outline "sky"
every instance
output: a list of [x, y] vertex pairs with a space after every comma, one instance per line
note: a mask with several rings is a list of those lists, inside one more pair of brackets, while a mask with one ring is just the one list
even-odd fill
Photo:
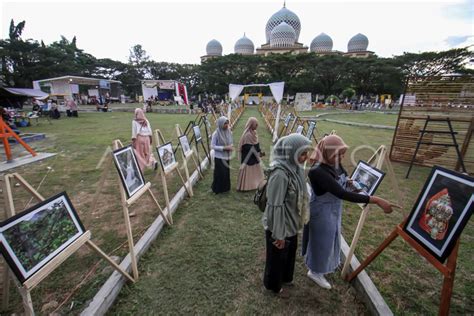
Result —
[[[283, 0], [211, 0], [207, 1], [191, 0], [166, 1], [162, 0], [114, 1], [109, 0], [59, 1], [17, 1], [0, 0], [1, 38], [7, 38], [11, 18], [17, 23], [25, 19], [26, 25], [21, 38], [26, 39], [43, 40], [46, 45], [59, 40], [62, 35], [70, 40], [76, 35], [78, 47], [98, 58], [107, 58], [127, 62], [131, 46], [140, 44], [154, 61], [199, 64], [201, 56], [206, 54], [206, 44], [214, 38], [222, 44], [224, 54], [234, 53], [234, 43], [245, 34], [253, 41], [256, 48], [265, 43], [265, 27], [269, 18], [283, 7]], [[366, 35], [369, 40], [368, 50], [373, 51], [379, 56], [389, 57], [407, 52], [440, 51], [474, 44], [474, 0], [361, 0], [286, 0], [286, 7], [300, 17], [301, 31], [298, 41], [309, 47], [313, 38], [323, 32], [332, 37], [334, 50], [347, 51], [347, 41], [358, 32]]]

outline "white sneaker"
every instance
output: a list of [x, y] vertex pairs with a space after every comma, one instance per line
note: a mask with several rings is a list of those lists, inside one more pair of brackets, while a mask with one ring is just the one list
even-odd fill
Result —
[[321, 274], [313, 273], [310, 269], [307, 274], [308, 277], [321, 287], [327, 289], [331, 289], [331, 285], [326, 279], [323, 274]]

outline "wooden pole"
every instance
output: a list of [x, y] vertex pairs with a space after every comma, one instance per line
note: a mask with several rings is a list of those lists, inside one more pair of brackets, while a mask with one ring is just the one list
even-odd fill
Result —
[[[362, 210], [361, 216], [360, 216], [358, 224], [356, 228], [352, 242], [341, 273], [342, 279], [347, 275], [354, 252], [360, 237], [360, 234], [364, 225], [367, 215], [371, 207], [367, 204], [366, 206], [361, 206]], [[386, 155], [386, 147], [383, 145], [381, 145], [367, 162], [372, 165], [377, 158], [376, 167], [377, 169], [381, 169]]]

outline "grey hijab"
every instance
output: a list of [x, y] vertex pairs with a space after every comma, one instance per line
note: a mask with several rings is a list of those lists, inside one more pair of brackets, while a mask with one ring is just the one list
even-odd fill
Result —
[[292, 181], [297, 184], [298, 200], [298, 210], [304, 224], [309, 220], [309, 212], [308, 197], [306, 185], [306, 177], [304, 171], [303, 165], [298, 162], [297, 160], [299, 156], [304, 150], [308, 150], [311, 146], [312, 142], [302, 135], [293, 133], [278, 140], [273, 149], [273, 159], [268, 170], [271, 171], [277, 168], [282, 168], [288, 173]]
[[232, 133], [229, 127], [226, 131], [223, 128], [224, 124], [228, 121], [227, 117], [223, 116], [222, 116], [217, 119], [217, 127], [216, 131], [219, 145], [224, 146], [232, 145], [233, 144]]

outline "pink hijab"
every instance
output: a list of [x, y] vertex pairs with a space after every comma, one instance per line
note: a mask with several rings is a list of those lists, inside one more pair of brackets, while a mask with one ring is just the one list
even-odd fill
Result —
[[148, 125], [146, 117], [142, 109], [140, 108], [136, 108], [135, 111], [135, 121], [137, 121], [142, 127], [146, 127]]
[[243, 133], [239, 143], [239, 151], [243, 150], [242, 149], [242, 146], [246, 144], [250, 144], [254, 145], [258, 143], [258, 138], [257, 134], [256, 129], [258, 125], [258, 120], [254, 117], [250, 117], [247, 122]]
[[321, 140], [318, 144], [316, 148], [311, 155], [310, 160], [317, 163], [323, 163], [329, 165], [333, 165], [328, 161], [331, 161], [334, 156], [343, 151], [347, 150], [348, 146], [344, 142], [342, 138], [336, 135], [328, 135]]

